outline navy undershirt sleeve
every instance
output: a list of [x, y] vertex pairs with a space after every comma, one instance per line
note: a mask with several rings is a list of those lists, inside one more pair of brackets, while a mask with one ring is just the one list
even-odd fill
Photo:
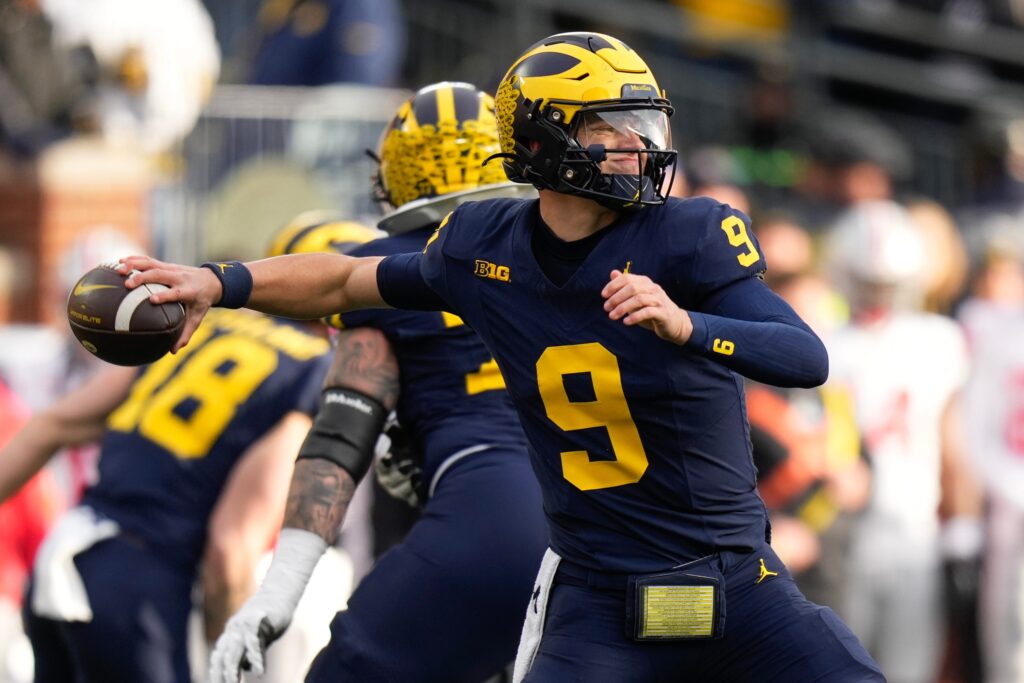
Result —
[[449, 310], [449, 306], [429, 286], [421, 273], [420, 262], [423, 255], [419, 253], [389, 255], [379, 263], [377, 269], [377, 283], [380, 294], [387, 304], [397, 309], [434, 311]]
[[701, 307], [703, 312], [689, 312], [694, 328], [686, 346], [746, 377], [767, 384], [783, 387], [813, 387], [824, 383], [828, 375], [828, 356], [824, 344], [783, 299], [773, 292], [757, 278], [746, 278], [732, 283], [710, 295]]

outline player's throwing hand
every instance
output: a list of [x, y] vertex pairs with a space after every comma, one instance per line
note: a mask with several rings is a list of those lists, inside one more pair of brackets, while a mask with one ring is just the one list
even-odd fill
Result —
[[659, 285], [646, 276], [612, 270], [610, 282], [600, 292], [605, 299], [604, 307], [612, 320], [621, 320], [627, 325], [639, 325], [654, 332], [661, 338], [680, 345], [685, 343], [692, 333], [693, 326], [688, 313], [673, 302]]
[[185, 323], [181, 336], [171, 350], [174, 354], [187, 344], [192, 335], [199, 326], [208, 309], [222, 298], [222, 286], [220, 281], [210, 268], [193, 267], [166, 263], [145, 256], [131, 256], [120, 259], [118, 271], [125, 274], [134, 270], [141, 271], [130, 274], [126, 281], [127, 288], [133, 289], [145, 283], [164, 283], [168, 288], [150, 296], [149, 301], [154, 304], [178, 301], [185, 307], [186, 315]]

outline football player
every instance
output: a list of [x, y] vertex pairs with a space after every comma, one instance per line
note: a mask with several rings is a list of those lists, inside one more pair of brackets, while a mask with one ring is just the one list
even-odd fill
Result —
[[951, 318], [922, 311], [924, 273], [930, 266], [922, 234], [907, 210], [892, 200], [857, 203], [841, 214], [830, 230], [834, 263], [830, 271], [851, 307], [851, 322], [834, 333], [830, 341], [834, 378], [851, 389], [857, 428], [872, 462], [872, 496], [853, 527], [843, 615], [894, 683], [921, 683], [938, 678], [946, 634], [943, 616], [943, 564], [968, 581], [950, 581], [949, 597], [956, 597], [959, 587], [974, 584], [983, 540], [980, 492], [968, 466], [966, 446], [959, 435], [962, 427], [960, 394], [969, 372], [968, 348], [963, 331]]
[[984, 257], [974, 281], [970, 298], [961, 306], [959, 317], [971, 342], [971, 372], [964, 393], [964, 413], [970, 455], [986, 488], [986, 527], [978, 618], [987, 681], [1018, 681], [1024, 679], [1024, 603], [1020, 578], [1024, 573], [1024, 253], [1016, 243], [1020, 233], [1017, 223], [1008, 219], [1009, 235], [992, 234], [986, 239]]
[[61, 517], [39, 550], [23, 617], [35, 654], [35, 679], [38, 683], [78, 681], [128, 683], [144, 681], [191, 682], [186, 634], [193, 586], [202, 563], [207, 638], [214, 639], [251, 590], [255, 564], [272, 539], [284, 506], [291, 463], [316, 411], [320, 385], [330, 361], [328, 342], [289, 323], [251, 312], [223, 310], [205, 319], [187, 352], [167, 356], [141, 369], [109, 366], [47, 410], [34, 416], [0, 452], [0, 502], [10, 496], [61, 448], [100, 440], [99, 481], [86, 491], [80, 504]]
[[[331, 642], [313, 664], [306, 681], [482, 681], [512, 662], [533, 581], [547, 541], [539, 487], [530, 467], [526, 442], [498, 368], [481, 341], [459, 318], [450, 313], [379, 310], [340, 314], [329, 321], [341, 329], [325, 396], [331, 397], [300, 454], [292, 482], [281, 545], [263, 586], [230, 622], [212, 657], [210, 680], [235, 682], [247, 639], [257, 639], [265, 622], [272, 638], [289, 624], [292, 608], [305, 586], [289, 577], [300, 553], [291, 553], [292, 542], [319, 548], [332, 544], [354, 488], [369, 464], [366, 458], [384, 415], [376, 411], [377, 423], [351, 406], [386, 402], [375, 381], [393, 350], [400, 369], [397, 417], [422, 458], [419, 464], [421, 485], [407, 484], [406, 497], [419, 497], [424, 512], [405, 539], [374, 566], [333, 623]], [[358, 247], [354, 253], [377, 256], [423, 250], [441, 217], [461, 202], [491, 196], [523, 194], [524, 186], [508, 183], [499, 165], [482, 166], [483, 159], [500, 150], [492, 97], [465, 83], [440, 83], [423, 88], [402, 105], [380, 139], [376, 195], [394, 210], [380, 224], [391, 236]], [[283, 233], [277, 253], [331, 250], [321, 227]], [[359, 454], [340, 452], [334, 434], [357, 434], [366, 435]], [[246, 653], [256, 673], [264, 667], [258, 650]]]
[[[380, 306], [452, 311], [476, 331], [496, 358], [529, 440], [531, 459], [543, 493], [551, 546], [540, 568], [517, 658], [515, 678], [533, 681], [638, 681], [691, 679], [705, 681], [882, 681], [883, 675], [851, 632], [832, 612], [807, 601], [769, 545], [765, 508], [757, 493], [738, 373], [768, 384], [812, 387], [826, 380], [828, 359], [820, 339], [757, 277], [766, 266], [746, 216], [710, 199], [666, 200], [663, 185], [676, 157], [669, 136], [670, 105], [640, 55], [612, 36], [569, 32], [546, 38], [526, 51], [503, 78], [495, 98], [504, 169], [510, 179], [540, 188], [538, 201], [501, 199], [463, 204], [446, 217], [422, 251], [383, 257], [301, 255], [246, 264], [219, 278], [216, 267], [192, 268], [135, 256], [124, 260], [123, 269], [140, 268], [127, 283], [165, 282], [173, 287], [150, 300], [186, 302], [188, 319], [180, 346], [211, 305], [248, 306], [301, 317]], [[256, 654], [260, 644], [252, 637], [246, 648]]]

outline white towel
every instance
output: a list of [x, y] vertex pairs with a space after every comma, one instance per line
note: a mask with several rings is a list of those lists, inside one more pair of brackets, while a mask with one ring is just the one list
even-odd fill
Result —
[[513, 683], [521, 683], [531, 669], [541, 641], [549, 595], [561, 557], [548, 547], [542, 560], [526, 615], [515, 661], [513, 675]]
[[93, 615], [85, 587], [74, 563], [74, 557], [102, 540], [115, 536], [119, 531], [118, 525], [112, 520], [99, 518], [90, 507], [80, 506], [67, 511], [57, 522], [39, 549], [35, 563], [32, 609], [37, 616], [63, 621], [90, 622]]

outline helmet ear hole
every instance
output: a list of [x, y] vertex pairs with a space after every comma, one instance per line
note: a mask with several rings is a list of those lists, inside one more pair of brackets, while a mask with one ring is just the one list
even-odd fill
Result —
[[563, 162], [559, 165], [558, 174], [564, 184], [573, 188], [585, 188], [592, 185], [596, 177], [600, 175], [600, 166], [593, 161], [589, 148], [583, 148], [575, 138], [570, 138], [568, 147], [563, 157]]

